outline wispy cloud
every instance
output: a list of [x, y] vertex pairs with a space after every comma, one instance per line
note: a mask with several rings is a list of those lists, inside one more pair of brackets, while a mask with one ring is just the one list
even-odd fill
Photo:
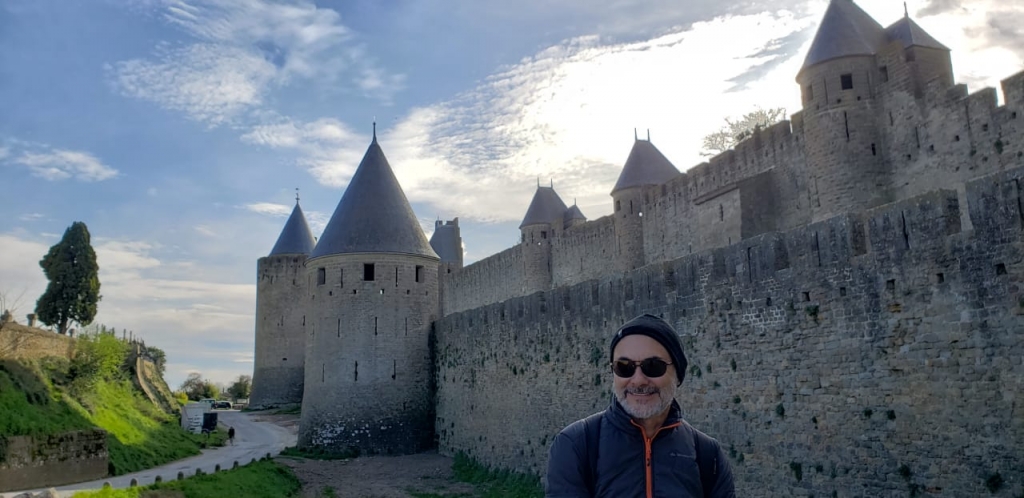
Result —
[[0, 160], [4, 159], [5, 158], [9, 155], [9, 148], [5, 147], [0, 147]]
[[37, 221], [45, 218], [45, 215], [41, 213], [24, 213], [18, 217], [19, 220], [29, 222]]
[[[242, 206], [246, 210], [257, 213], [282, 218], [289, 216], [295, 207], [288, 205], [264, 202], [246, 204]], [[312, 210], [304, 210], [305, 217], [312, 233], [316, 235], [321, 233], [329, 220], [329, 214], [324, 212]]]
[[71, 178], [87, 182], [102, 181], [116, 177], [119, 173], [116, 169], [104, 164], [92, 154], [85, 152], [60, 149], [51, 149], [40, 152], [28, 151], [22, 151], [20, 155], [12, 159], [14, 163], [29, 167], [33, 175], [51, 181], [63, 180]]
[[353, 92], [386, 102], [403, 87], [404, 77], [384, 70], [342, 23], [338, 13], [306, 1], [283, 3], [264, 0], [165, 0], [158, 5], [163, 19], [192, 36], [197, 42], [182, 46], [163, 43], [157, 46], [152, 57], [118, 62], [107, 66], [110, 79], [124, 95], [154, 102], [161, 106], [213, 126], [256, 118], [245, 115], [246, 111], [263, 110], [269, 94], [297, 79], [335, 81], [348, 72]]

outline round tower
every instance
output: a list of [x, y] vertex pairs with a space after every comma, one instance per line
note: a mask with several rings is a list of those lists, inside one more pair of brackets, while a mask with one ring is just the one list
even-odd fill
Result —
[[304, 392], [298, 442], [301, 448], [316, 448], [331, 452], [346, 452], [401, 454], [421, 451], [433, 445], [432, 370], [429, 331], [438, 309], [438, 256], [431, 248], [375, 137], [306, 264], [306, 290], [308, 334]]
[[565, 204], [551, 186], [546, 188], [539, 185], [520, 226], [523, 257], [524, 293], [530, 293], [551, 288], [552, 279], [551, 256], [552, 241], [556, 234], [556, 230], [561, 230], [563, 224], [562, 220], [567, 209]]
[[254, 369], [249, 407], [264, 408], [302, 402], [305, 350], [305, 262], [314, 245], [314, 240], [297, 199], [295, 206], [270, 254], [258, 260]]
[[890, 180], [877, 125], [878, 113], [874, 90], [878, 71], [875, 54], [886, 38], [883, 28], [851, 0], [832, 0], [827, 10], [801, 70], [796, 78], [802, 90], [805, 141], [804, 145], [814, 209], [813, 220], [818, 221], [847, 212], [865, 209], [887, 202], [887, 192]]
[[680, 174], [673, 164], [651, 143], [648, 134], [648, 140], [635, 139], [634, 144], [612, 192], [613, 202], [613, 215], [616, 243], [616, 266], [619, 271], [629, 271], [644, 266], [646, 262], [644, 247], [643, 210], [644, 206], [643, 187], [665, 183]]

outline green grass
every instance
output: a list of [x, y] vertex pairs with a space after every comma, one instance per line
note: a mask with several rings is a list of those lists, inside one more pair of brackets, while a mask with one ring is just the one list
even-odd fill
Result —
[[243, 496], [253, 498], [284, 498], [298, 496], [302, 485], [289, 468], [269, 460], [258, 462], [232, 470], [188, 478], [184, 480], [160, 483], [145, 487], [114, 490], [108, 489], [92, 492], [81, 492], [74, 494], [72, 498], [144, 498], [155, 490], [174, 490], [182, 492], [186, 498], [218, 498], [230, 496]]
[[454, 457], [453, 470], [456, 480], [472, 484], [476, 487], [478, 494], [481, 498], [542, 498], [544, 494], [539, 479], [535, 476], [502, 470], [494, 470], [476, 462], [463, 453], [459, 453]]
[[301, 405], [293, 405], [293, 406], [282, 408], [274, 411], [272, 414], [277, 414], [281, 415], [288, 414], [292, 414], [297, 415], [301, 413]]
[[87, 383], [80, 382], [70, 374], [66, 360], [53, 359], [37, 362], [0, 361], [0, 414], [0, 434], [42, 436], [95, 427], [106, 429], [111, 474], [119, 475], [157, 466], [172, 461], [198, 454], [201, 447], [222, 445], [227, 436], [221, 430], [209, 437], [193, 435], [181, 430], [175, 417], [164, 412], [136, 392], [129, 381], [118, 378], [92, 379]]

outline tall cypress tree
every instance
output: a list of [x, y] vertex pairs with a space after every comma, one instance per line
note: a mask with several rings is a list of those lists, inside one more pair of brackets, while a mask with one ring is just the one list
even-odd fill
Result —
[[83, 326], [91, 323], [97, 313], [97, 303], [101, 298], [99, 291], [98, 266], [95, 253], [90, 243], [90, 234], [84, 222], [74, 222], [65, 232], [60, 242], [51, 247], [49, 251], [39, 263], [49, 281], [47, 289], [37, 302], [36, 313], [40, 321], [46, 325], [57, 326], [60, 334], [66, 334], [70, 322], [74, 321]]

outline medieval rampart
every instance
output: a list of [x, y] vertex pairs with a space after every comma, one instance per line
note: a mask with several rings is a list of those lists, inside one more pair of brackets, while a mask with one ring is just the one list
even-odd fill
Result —
[[461, 311], [524, 294], [526, 286], [526, 263], [521, 245], [517, 245], [461, 269], [452, 269], [450, 274], [439, 275], [442, 314]]
[[[1012, 494], [1020, 494], [1024, 417], [1016, 405], [1024, 388], [1024, 291], [1024, 167], [976, 180], [965, 187], [966, 206], [955, 190], [941, 190], [855, 215], [846, 215], [783, 232], [766, 233], [731, 245], [644, 267], [621, 276], [578, 283], [445, 316], [434, 325], [437, 338], [437, 434], [443, 453], [463, 451], [491, 465], [543, 473], [550, 440], [567, 423], [607, 406], [610, 394], [607, 342], [618, 324], [644, 311], [663, 316], [680, 329], [691, 366], [679, 397], [688, 421], [719, 439], [730, 456], [741, 496], [903, 496], [929, 490], [951, 496], [986, 495], [985, 481], [999, 473]], [[963, 227], [961, 211], [969, 213], [972, 229]]]
[[72, 431], [54, 435], [37, 437], [27, 436], [0, 437], [0, 491], [5, 491], [53, 486], [105, 478], [108, 473], [108, 456], [106, 432], [99, 429], [92, 430]]
[[71, 337], [36, 328], [13, 323], [6, 323], [0, 330], [0, 358], [17, 359], [21, 360], [30, 359], [36, 359], [51, 356], [70, 357], [74, 347], [74, 341]]

